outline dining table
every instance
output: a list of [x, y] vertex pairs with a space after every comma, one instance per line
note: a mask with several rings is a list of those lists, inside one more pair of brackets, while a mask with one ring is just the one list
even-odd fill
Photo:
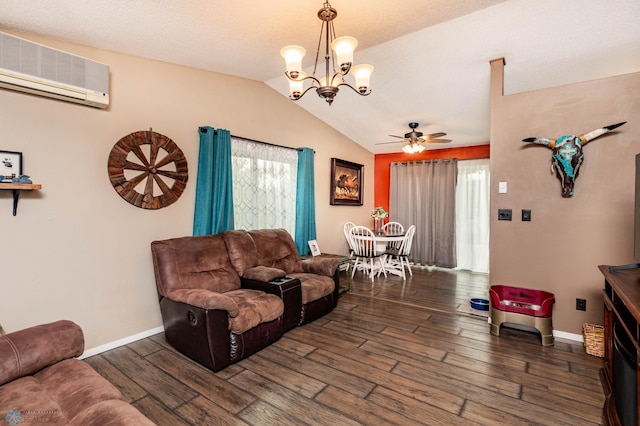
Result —
[[[387, 248], [390, 243], [401, 243], [405, 236], [405, 233], [386, 233], [382, 231], [378, 232], [375, 232], [376, 250], [378, 253], [382, 253], [386, 252]], [[389, 262], [390, 256], [386, 255], [383, 261], [385, 264], [385, 268], [386, 272], [391, 273], [395, 275], [402, 276], [402, 271], [398, 268], [393, 265]]]

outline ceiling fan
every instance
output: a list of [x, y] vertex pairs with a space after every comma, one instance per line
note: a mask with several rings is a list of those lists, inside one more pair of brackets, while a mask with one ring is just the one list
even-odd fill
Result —
[[[389, 136], [402, 139], [405, 144], [403, 151], [407, 153], [415, 153], [423, 151], [425, 149], [422, 143], [447, 143], [452, 141], [449, 139], [438, 139], [447, 134], [442, 132], [429, 134], [425, 136], [422, 132], [416, 130], [419, 125], [416, 121], [408, 124], [412, 131], [404, 134], [404, 137], [395, 135], [389, 135]], [[401, 141], [394, 141], [390, 142], [379, 143], [375, 145], [394, 143], [398, 143]]]

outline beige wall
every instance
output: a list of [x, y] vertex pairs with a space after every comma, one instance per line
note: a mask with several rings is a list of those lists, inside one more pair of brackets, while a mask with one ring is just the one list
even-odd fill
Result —
[[[508, 62], [504, 70], [501, 60], [492, 62], [491, 134], [491, 283], [546, 290], [555, 293], [556, 299], [553, 315], [554, 329], [580, 335], [583, 322], [603, 324], [602, 291], [604, 279], [596, 267], [601, 264], [627, 264], [633, 261], [635, 155], [640, 151], [640, 72], [576, 84], [502, 96], [503, 72], [508, 76]], [[526, 137], [557, 137], [567, 134], [579, 134], [622, 121], [629, 121], [624, 126], [589, 143], [584, 149], [585, 157], [572, 198], [562, 198], [559, 180], [550, 173], [551, 150], [545, 147], [521, 142]], [[513, 221], [497, 221], [498, 208], [513, 208]], [[575, 311], [575, 298], [587, 298], [587, 312]], [[521, 222], [521, 209], [532, 209], [532, 222]], [[498, 194], [499, 181], [508, 181], [508, 194]]]
[[[191, 234], [198, 152], [198, 126], [207, 125], [228, 129], [236, 135], [292, 147], [307, 146], [315, 149], [317, 229], [319, 246], [326, 252], [348, 252], [341, 228], [345, 221], [365, 222], [373, 205], [373, 154], [321, 122], [263, 83], [77, 45], [73, 45], [22, 34], [16, 35], [108, 64], [111, 75], [111, 107], [101, 110], [0, 89], [0, 149], [24, 152], [24, 172], [43, 186], [40, 192], [22, 193], [16, 217], [12, 217], [12, 200], [10, 191], [0, 191], [0, 216], [2, 233], [0, 322], [8, 332], [39, 323], [63, 319], [75, 320], [84, 330], [88, 349], [161, 326], [150, 254], [149, 243], [154, 240]], [[107, 173], [107, 161], [110, 150], [120, 138], [132, 132], [151, 128], [173, 139], [186, 155], [189, 167], [189, 183], [177, 203], [163, 209], [152, 211], [136, 208], [121, 199], [110, 184]], [[330, 157], [365, 164], [364, 207], [329, 207]]]

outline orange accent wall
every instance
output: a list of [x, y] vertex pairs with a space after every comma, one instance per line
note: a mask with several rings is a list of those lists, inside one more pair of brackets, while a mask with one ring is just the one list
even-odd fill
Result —
[[[390, 164], [393, 162], [406, 162], [439, 159], [449, 159], [456, 158], [459, 160], [464, 160], [486, 158], [490, 158], [490, 145], [486, 144], [477, 146], [431, 150], [426, 150], [417, 154], [396, 153], [388, 154], [376, 154], [374, 160], [374, 206], [382, 206], [389, 213]], [[393, 211], [389, 214], [393, 217]]]

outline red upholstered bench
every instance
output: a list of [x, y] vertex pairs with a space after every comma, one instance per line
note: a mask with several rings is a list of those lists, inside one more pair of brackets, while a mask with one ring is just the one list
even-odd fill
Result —
[[491, 334], [499, 336], [500, 326], [505, 323], [519, 324], [535, 328], [541, 335], [542, 346], [548, 346], [553, 345], [552, 309], [555, 302], [554, 294], [545, 291], [499, 285], [490, 286], [491, 312]]

